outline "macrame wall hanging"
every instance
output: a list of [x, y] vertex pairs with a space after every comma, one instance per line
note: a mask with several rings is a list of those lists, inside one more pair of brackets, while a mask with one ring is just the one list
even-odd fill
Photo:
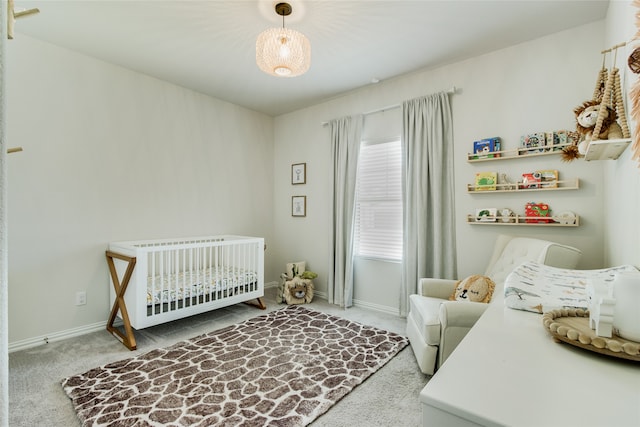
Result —
[[[631, 108], [631, 118], [636, 122], [636, 127], [640, 126], [640, 78], [636, 78], [629, 93]], [[636, 47], [628, 58], [628, 66], [631, 71], [636, 74], [640, 74], [640, 47]], [[638, 166], [640, 167], [640, 132], [636, 130], [631, 148], [632, 152], [632, 159], [639, 162]], [[637, 30], [633, 40], [640, 40], [640, 12], [636, 12], [635, 16], [636, 18], [635, 23]], [[640, 0], [634, 0], [633, 4], [635, 7], [640, 8]]]
[[[592, 99], [585, 102], [573, 110], [576, 116], [576, 143], [565, 148], [562, 157], [562, 161], [571, 161], [586, 154], [591, 141], [611, 139], [629, 138], [630, 134], [627, 122], [623, 95], [621, 86], [619, 69], [615, 67], [617, 56], [617, 49], [624, 47], [626, 43], [621, 43], [601, 52], [603, 56], [603, 63], [597, 77]], [[613, 58], [611, 70], [606, 69], [607, 54], [613, 52]]]

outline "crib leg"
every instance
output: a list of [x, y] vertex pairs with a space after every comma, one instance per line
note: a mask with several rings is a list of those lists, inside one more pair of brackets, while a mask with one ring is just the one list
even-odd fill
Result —
[[264, 302], [263, 298], [259, 297], [255, 299], [255, 302], [246, 301], [245, 304], [251, 305], [259, 308], [263, 310], [265, 310], [267, 307], [265, 303]]
[[[110, 251], [106, 251], [106, 256], [116, 296], [109, 318], [106, 329], [117, 338], [130, 350], [136, 350], [137, 346], [126, 307], [124, 296], [136, 263], [136, 258], [126, 256]], [[115, 258], [128, 262], [127, 268], [121, 283], [118, 277], [113, 258]], [[119, 309], [121, 313], [125, 332], [123, 333], [113, 325]]]

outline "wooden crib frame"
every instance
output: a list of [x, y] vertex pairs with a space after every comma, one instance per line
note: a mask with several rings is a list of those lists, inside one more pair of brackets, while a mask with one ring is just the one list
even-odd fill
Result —
[[[168, 239], [120, 242], [111, 243], [106, 253], [112, 287], [110, 292], [111, 310], [107, 324], [107, 330], [131, 350], [137, 349], [133, 329], [140, 329], [239, 303], [248, 303], [256, 299], [255, 306], [264, 309], [264, 238], [224, 235], [192, 238]], [[118, 317], [123, 321], [122, 331], [114, 325]]]

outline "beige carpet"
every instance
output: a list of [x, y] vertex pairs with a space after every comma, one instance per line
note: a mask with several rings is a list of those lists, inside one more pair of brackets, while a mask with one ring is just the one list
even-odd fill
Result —
[[[98, 366], [146, 353], [156, 348], [170, 346], [180, 341], [212, 330], [226, 327], [265, 313], [252, 307], [241, 304], [135, 332], [139, 350], [130, 352], [104, 330], [10, 354], [10, 426], [81, 426], [80, 422], [73, 409], [71, 402], [59, 385], [62, 379]], [[421, 414], [418, 394], [430, 378], [420, 373], [410, 348], [406, 347], [377, 372], [349, 393], [328, 411], [311, 423], [315, 427], [388, 426], [392, 425], [412, 427], [421, 425]], [[404, 335], [405, 320], [396, 316], [356, 307], [345, 310], [329, 304], [317, 297], [312, 303], [303, 306]], [[275, 303], [276, 288], [266, 290], [267, 312], [281, 309], [286, 306]]]

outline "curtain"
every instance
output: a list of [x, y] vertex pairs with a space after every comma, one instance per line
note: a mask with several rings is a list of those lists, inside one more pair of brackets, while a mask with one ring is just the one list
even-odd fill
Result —
[[6, 107], [7, 103], [6, 97], [7, 27], [7, 1], [0, 3], [0, 121], [0, 426], [8, 426], [9, 413], [8, 372], [8, 274], [8, 248], [7, 235], [8, 231], [7, 220], [7, 182], [6, 153], [7, 149], [6, 138], [7, 133], [6, 129], [7, 117]]
[[346, 308], [352, 306], [353, 288], [353, 232], [356, 174], [360, 147], [363, 116], [358, 115], [333, 120], [329, 122], [331, 137], [331, 151], [333, 167], [332, 234], [330, 262], [330, 272], [328, 280], [328, 301]]
[[400, 299], [400, 315], [407, 316], [409, 295], [417, 292], [417, 279], [424, 277], [448, 278], [453, 279], [457, 274], [456, 252], [455, 245], [454, 187], [452, 121], [449, 98], [446, 92], [431, 95], [406, 101], [402, 105], [403, 124], [402, 135], [403, 161], [403, 266]]

